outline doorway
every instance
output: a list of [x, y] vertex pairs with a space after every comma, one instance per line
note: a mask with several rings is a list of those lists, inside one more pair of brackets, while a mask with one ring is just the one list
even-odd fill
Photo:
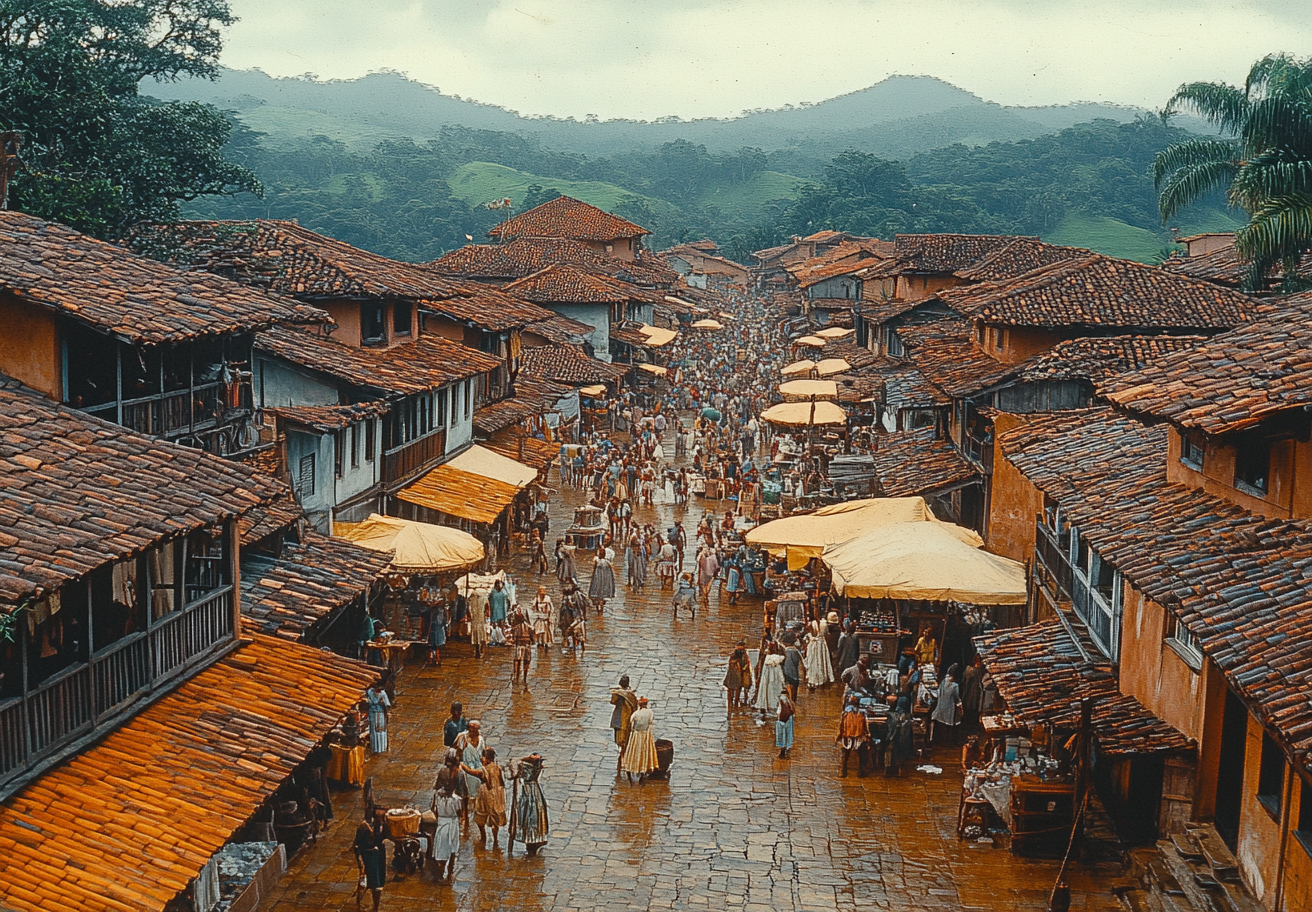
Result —
[[1242, 789], [1249, 714], [1242, 701], [1227, 687], [1224, 711], [1215, 800], [1215, 828], [1231, 851], [1236, 851], [1242, 802]]

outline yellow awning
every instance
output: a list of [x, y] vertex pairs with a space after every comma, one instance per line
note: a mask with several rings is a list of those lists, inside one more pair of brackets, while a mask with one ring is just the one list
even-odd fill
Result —
[[954, 601], [978, 605], [1024, 605], [1027, 598], [1025, 565], [969, 545], [953, 533], [951, 524], [914, 522], [875, 529], [855, 539], [825, 547], [821, 558], [831, 570], [833, 583], [838, 594], [859, 598], [891, 598], [936, 601]]
[[723, 328], [722, 324], [715, 319], [706, 318], [697, 321], [691, 324], [693, 328], [713, 330], [718, 330]]
[[644, 363], [638, 365], [639, 369], [640, 369], [655, 376], [665, 376], [668, 372], [667, 368], [652, 364]]
[[814, 334], [818, 337], [826, 339], [840, 339], [856, 332], [854, 328], [828, 327], [818, 331]]
[[820, 380], [800, 379], [780, 383], [779, 390], [787, 399], [836, 399], [838, 394], [837, 383], [831, 380]]
[[831, 425], [841, 425], [846, 423], [847, 413], [835, 403], [827, 401], [815, 402], [788, 402], [773, 406], [761, 413], [761, 419], [773, 424], [796, 427]]
[[463, 471], [446, 464], [432, 470], [396, 494], [399, 499], [449, 515], [485, 525], [493, 522], [510, 504], [522, 488], [483, 476]]
[[[745, 540], [750, 546], [766, 550], [774, 557], [787, 556], [790, 568], [799, 570], [812, 558], [821, 556], [825, 546], [853, 539], [876, 528], [914, 522], [940, 523], [923, 498], [917, 496], [900, 498], [873, 498], [851, 501], [824, 507], [809, 513], [787, 517], [763, 524], [745, 533]], [[952, 533], [973, 547], [981, 547], [983, 543], [979, 536], [970, 530], [951, 525]]]
[[596, 397], [605, 395], [606, 391], [606, 387], [602, 384], [596, 384], [579, 388], [579, 392], [583, 395], [591, 397]]
[[657, 327], [646, 324], [642, 324], [639, 328], [639, 332], [648, 338], [645, 345], [649, 347], [661, 347], [670, 343], [677, 337], [677, 331], [675, 330]]
[[823, 377], [831, 376], [845, 372], [851, 369], [851, 365], [845, 359], [839, 358], [825, 359], [817, 362], [815, 369], [818, 376]]
[[811, 347], [822, 348], [827, 344], [827, 340], [814, 335], [807, 335], [798, 339], [794, 344], [807, 346]]
[[539, 471], [529, 466], [475, 444], [445, 464], [450, 467], [473, 474], [482, 476], [520, 488], [524, 487], [537, 479]]
[[369, 550], [394, 552], [390, 568], [403, 572], [430, 573], [469, 568], [484, 559], [484, 546], [474, 537], [458, 529], [374, 514], [362, 523], [335, 523], [334, 534]]
[[816, 362], [808, 360], [801, 360], [792, 363], [781, 369], [781, 374], [786, 377], [791, 377], [808, 376], [815, 370]]

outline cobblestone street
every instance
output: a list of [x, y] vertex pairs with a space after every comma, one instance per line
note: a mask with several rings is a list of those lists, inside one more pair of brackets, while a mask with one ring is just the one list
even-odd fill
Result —
[[[452, 700], [463, 701], [467, 717], [479, 719], [501, 762], [537, 749], [548, 759], [542, 782], [551, 810], [551, 839], [537, 858], [526, 858], [522, 846], [507, 859], [504, 830], [497, 850], [478, 844], [476, 827], [462, 843], [454, 884], [436, 883], [432, 865], [416, 876], [388, 879], [383, 910], [745, 909], [750, 910], [1044, 910], [1059, 862], [1016, 859], [1004, 847], [957, 840], [955, 825], [961, 776], [954, 752], [938, 751], [941, 776], [913, 771], [903, 779], [840, 777], [834, 736], [840, 693], [836, 685], [800, 696], [796, 746], [788, 760], [778, 760], [771, 723], [759, 726], [754, 711], [738, 710], [728, 718], [722, 681], [726, 658], [738, 637], [759, 637], [761, 601], [750, 598], [733, 607], [713, 594], [710, 612], [672, 623], [668, 593], [658, 592], [654, 577], [644, 593], [620, 592], [602, 618], [589, 617], [589, 647], [584, 655], [537, 649], [528, 692], [510, 686], [510, 649], [494, 649], [478, 662], [466, 642], [451, 645], [437, 669], [411, 665], [400, 675], [387, 755], [369, 757], [366, 768], [383, 802], [427, 808], [442, 749], [442, 726]], [[336, 819], [319, 841], [291, 860], [288, 874], [262, 908], [270, 912], [354, 909], [356, 871], [350, 845], [363, 803], [359, 790], [335, 793]], [[674, 741], [676, 754], [669, 782], [630, 783], [615, 774], [616, 752], [609, 726], [609, 690], [624, 672], [653, 703], [657, 736]], [[1075, 910], [1119, 909], [1109, 889], [1122, 870], [1115, 863], [1093, 868], [1073, 863], [1068, 873]], [[581, 494], [567, 489], [553, 502], [552, 539], [564, 529]], [[524, 572], [525, 554], [511, 561], [523, 601], [538, 579]], [[656, 507], [659, 529], [670, 526], [676, 507]], [[691, 531], [704, 510], [694, 503], [684, 524]], [[560, 591], [554, 577], [546, 577], [554, 599]], [[650, 522], [653, 511], [642, 509], [636, 519]], [[579, 568], [586, 589], [588, 567]]]

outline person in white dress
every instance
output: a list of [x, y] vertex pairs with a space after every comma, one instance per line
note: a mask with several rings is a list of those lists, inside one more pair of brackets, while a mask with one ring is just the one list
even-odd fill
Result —
[[438, 865], [437, 879], [442, 880], [454, 876], [454, 867], [460, 844], [460, 817], [463, 799], [456, 793], [457, 775], [453, 762], [449, 764], [439, 773], [430, 807], [436, 816], [436, 829], [429, 855]]
[[808, 626], [808, 641], [804, 661], [806, 681], [810, 690], [827, 685], [835, 680], [826, 637], [826, 622], [822, 620], [812, 620]]
[[546, 586], [539, 586], [537, 595], [532, 604], [529, 613], [534, 635], [535, 642], [538, 648], [546, 648], [554, 645], [555, 610], [553, 600], [547, 595]]
[[621, 758], [620, 769], [627, 774], [630, 782], [636, 772], [640, 780], [658, 767], [658, 763], [654, 733], [654, 714], [649, 707], [649, 700], [641, 696], [638, 700], [639, 708], [630, 715], [630, 735]]
[[780, 654], [771, 654], [765, 658], [754, 704], [761, 714], [760, 718], [764, 720], [767, 713], [776, 711], [779, 700], [779, 694], [784, 690], [784, 679], [783, 670], [784, 656]]
[[487, 609], [488, 605], [488, 595], [480, 590], [474, 590], [469, 597], [469, 618], [471, 643], [474, 648], [476, 658], [481, 658], [488, 639]]

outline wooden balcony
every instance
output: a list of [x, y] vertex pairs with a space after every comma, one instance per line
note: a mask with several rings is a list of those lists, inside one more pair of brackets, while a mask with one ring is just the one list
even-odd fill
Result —
[[384, 486], [390, 490], [415, 477], [425, 470], [432, 467], [445, 454], [447, 437], [445, 429], [439, 429], [425, 436], [383, 453], [382, 481]]
[[129, 635], [94, 653], [89, 662], [73, 665], [20, 696], [0, 701], [0, 795], [8, 784], [81, 737], [115, 726], [129, 716], [136, 701], [154, 691], [166, 689], [174, 680], [199, 667], [213, 649], [233, 639], [233, 588], [229, 585], [212, 592], [185, 608], [154, 621], [147, 630]]

